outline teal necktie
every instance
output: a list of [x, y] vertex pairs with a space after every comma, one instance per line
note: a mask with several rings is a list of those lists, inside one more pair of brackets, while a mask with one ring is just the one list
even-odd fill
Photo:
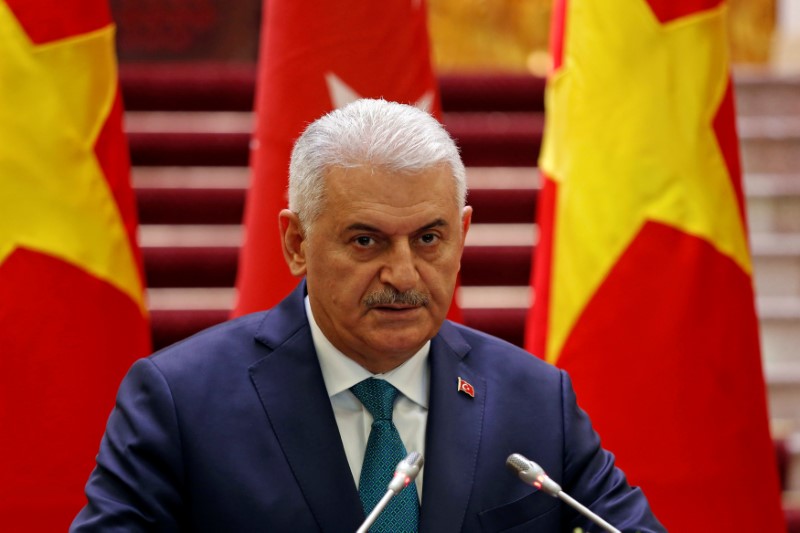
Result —
[[[359, 493], [366, 516], [370, 513], [387, 491], [387, 487], [393, 476], [397, 464], [405, 457], [407, 453], [397, 430], [392, 421], [393, 404], [398, 392], [392, 385], [384, 380], [369, 378], [349, 388], [374, 418], [367, 444], [359, 482]], [[413, 482], [389, 502], [387, 506], [370, 529], [370, 533], [413, 533], [417, 531], [419, 507], [416, 486]]]

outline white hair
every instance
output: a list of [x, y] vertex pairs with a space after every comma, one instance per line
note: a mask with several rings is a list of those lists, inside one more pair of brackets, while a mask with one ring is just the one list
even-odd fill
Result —
[[294, 145], [289, 168], [289, 209], [297, 215], [305, 232], [320, 214], [325, 191], [325, 175], [329, 169], [366, 167], [377, 168], [400, 175], [418, 173], [440, 165], [448, 166], [455, 182], [457, 205], [466, 206], [466, 172], [456, 144], [441, 124], [429, 114], [413, 106], [376, 99], [362, 99], [325, 115], [309, 125]]

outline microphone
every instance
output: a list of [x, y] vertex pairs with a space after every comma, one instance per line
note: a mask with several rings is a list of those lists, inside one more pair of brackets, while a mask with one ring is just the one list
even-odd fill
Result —
[[397, 464], [394, 475], [387, 487], [387, 491], [356, 532], [357, 533], [367, 533], [369, 528], [375, 521], [388, 504], [391, 499], [402, 491], [407, 486], [414, 481], [421, 469], [424, 463], [423, 456], [417, 452], [411, 452]]
[[520, 454], [516, 454], [509, 455], [505, 465], [521, 479], [525, 483], [542, 490], [546, 493], [552, 496], [560, 499], [591, 520], [597, 525], [610, 533], [622, 533], [618, 529], [611, 525], [603, 519], [563, 491], [558, 483], [549, 478], [541, 466]]
[[423, 465], [424, 461], [422, 455], [417, 452], [411, 452], [402, 460], [398, 464], [393, 477], [388, 486], [388, 490], [393, 492], [395, 496], [408, 485], [415, 480]]

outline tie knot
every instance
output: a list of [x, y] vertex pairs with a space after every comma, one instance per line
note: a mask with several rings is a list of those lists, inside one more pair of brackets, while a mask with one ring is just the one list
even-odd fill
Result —
[[370, 413], [375, 421], [380, 420], [392, 420], [393, 404], [398, 390], [385, 380], [369, 378], [349, 388], [353, 393]]

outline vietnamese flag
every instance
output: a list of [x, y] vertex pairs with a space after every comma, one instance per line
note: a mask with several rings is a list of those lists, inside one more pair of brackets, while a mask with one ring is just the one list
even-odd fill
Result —
[[552, 44], [554, 67], [547, 88], [547, 124], [540, 166], [545, 177], [540, 214], [540, 237], [534, 275], [536, 300], [528, 320], [527, 348], [570, 372], [581, 404], [632, 483], [643, 488], [657, 516], [669, 530], [682, 533], [718, 531], [785, 532], [780, 504], [779, 483], [769, 432], [740, 168], [726, 32], [727, 7], [722, 0], [607, 0], [558, 0], [555, 5]]
[[132, 362], [150, 351], [149, 329], [143, 296], [141, 263], [135, 237], [137, 220], [129, 176], [129, 162], [121, 122], [122, 107], [118, 87], [113, 25], [106, 0], [0, 0], [0, 197], [0, 433], [0, 529], [7, 532], [65, 531], [86, 500], [82, 490], [94, 465], [94, 460], [118, 384]]
[[[237, 283], [238, 297], [234, 312], [236, 316], [272, 307], [290, 292], [299, 281], [290, 274], [282, 254], [279, 236], [278, 213], [287, 206], [288, 166], [293, 143], [310, 122], [359, 98], [379, 98], [415, 105], [441, 119], [439, 92], [430, 59], [425, 3], [420, 0], [393, 0], [382, 2], [347, 0], [332, 2], [315, 2], [307, 0], [271, 0], [265, 2], [256, 97], [256, 129], [251, 148], [252, 177], [245, 210], [245, 241], [241, 251]], [[460, 318], [460, 310], [453, 303], [448, 318]]]

